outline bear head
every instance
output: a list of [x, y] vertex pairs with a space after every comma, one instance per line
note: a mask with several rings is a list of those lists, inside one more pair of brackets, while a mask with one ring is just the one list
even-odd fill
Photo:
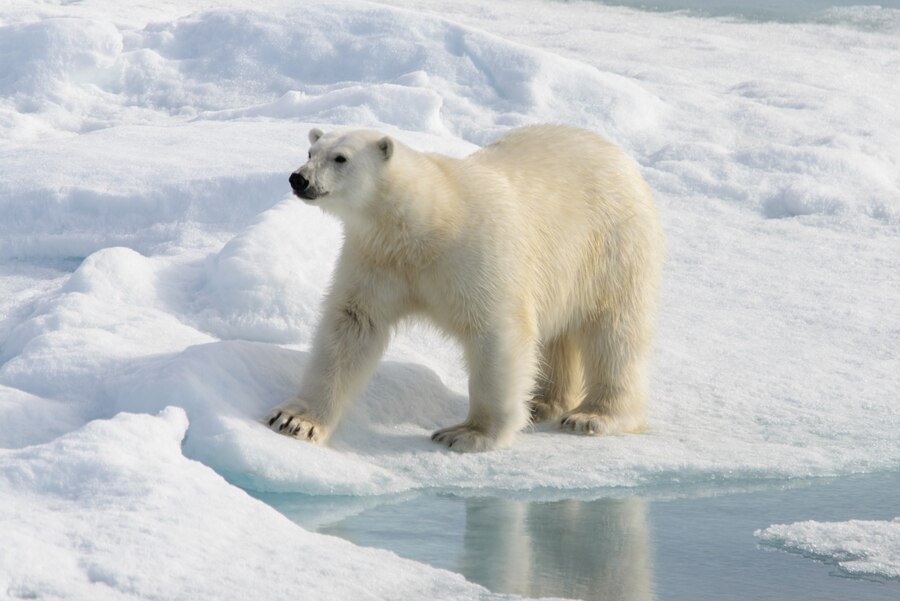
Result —
[[289, 181], [294, 194], [308, 204], [314, 204], [326, 211], [341, 217], [349, 216], [363, 208], [376, 197], [379, 184], [383, 179], [394, 151], [394, 143], [392, 139], [374, 131], [360, 130], [345, 132], [333, 132], [326, 134], [314, 127], [309, 133], [310, 148], [307, 162], [291, 174]]

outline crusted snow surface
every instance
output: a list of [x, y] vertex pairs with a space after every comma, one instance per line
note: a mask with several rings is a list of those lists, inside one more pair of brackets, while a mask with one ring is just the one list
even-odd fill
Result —
[[843, 522], [828, 522], [806, 521], [789, 524], [773, 525], [753, 533], [764, 543], [835, 564], [848, 574], [900, 578], [900, 517], [889, 521], [850, 520]]
[[[821, 475], [895, 468], [900, 462], [896, 397], [900, 246], [897, 242], [897, 95], [887, 94], [898, 37], [848, 26], [737, 23], [591, 6], [534, 5], [526, 23], [557, 9], [562, 27], [591, 19], [592, 30], [575, 29], [570, 46], [550, 53], [535, 46], [559, 44], [546, 24], [529, 38], [510, 26], [504, 2], [459, 20], [497, 18], [497, 29], [515, 41], [430, 14], [359, 2], [309, 3], [302, 15], [281, 4], [252, 8], [236, 3], [196, 12], [173, 5], [124, 12], [96, 1], [79, 8], [42, 6], [8, 11], [2, 38], [14, 66], [3, 79], [0, 250], [10, 296], [0, 325], [4, 421], [0, 441], [8, 447], [45, 441], [83, 422], [125, 410], [155, 413], [171, 403], [184, 407], [192, 420], [184, 451], [245, 486], [274, 491], [369, 494], [415, 489], [567, 490], [680, 482]], [[339, 225], [287, 195], [286, 175], [303, 159], [309, 127], [378, 126], [417, 148], [462, 155], [516, 124], [561, 120], [600, 131], [636, 155], [656, 192], [669, 243], [647, 434], [587, 439], [542, 429], [521, 434], [513, 449], [462, 457], [431, 445], [427, 434], [464, 416], [466, 379], [455, 344], [419, 326], [402, 327], [373, 382], [326, 447], [313, 447], [273, 435], [256, 420], [295, 390], [341, 238]], [[636, 35], [631, 22], [636, 18], [660, 36]], [[807, 50], [814, 43], [829, 63], [810, 62]], [[593, 51], [603, 37], [619, 41], [600, 54]], [[636, 44], [660, 46], [642, 57]], [[857, 85], [834, 76], [854, 72]]]
[[400, 558], [390, 552], [357, 547], [341, 539], [307, 532], [274, 510], [231, 485], [207, 466], [184, 457], [179, 446], [189, 424], [183, 409], [168, 406], [158, 416], [127, 414], [92, 422], [49, 443], [0, 452], [0, 531], [4, 535], [0, 553], [0, 590], [9, 598], [98, 599], [253, 599], [502, 599], [454, 574]]
[[[352, 0], [284, 1], [50, 3], [24, 0], [0, 9], [0, 324], [0, 447], [4, 448], [4, 500], [27, 520], [1, 526], [23, 540], [45, 529], [48, 555], [103, 523], [150, 510], [146, 524], [178, 521], [176, 502], [147, 509], [155, 481], [137, 477], [135, 488], [108, 475], [115, 457], [158, 472], [165, 461], [182, 467], [158, 485], [162, 496], [194, 478], [223, 498], [214, 515], [226, 521], [250, 515], [276, 529], [274, 516], [209, 471], [250, 489], [318, 494], [373, 495], [415, 490], [500, 491], [564, 496], [627, 487], [773, 479], [890, 470], [900, 468], [900, 348], [900, 93], [900, 19], [895, 9], [844, 9], [814, 23], [755, 23], [642, 12], [592, 3], [397, 1], [400, 7]], [[646, 434], [586, 439], [542, 428], [520, 434], [513, 448], [465, 457], [431, 444], [428, 434], [465, 416], [467, 383], [456, 345], [423, 326], [408, 323], [399, 330], [376, 376], [325, 448], [304, 444], [270, 432], [257, 420], [296, 390], [341, 238], [339, 225], [290, 196], [286, 179], [306, 156], [308, 128], [376, 127], [419, 149], [463, 156], [512, 127], [535, 122], [562, 122], [599, 131], [634, 155], [654, 191], [669, 239]], [[59, 557], [79, 582], [150, 596], [154, 588], [134, 588], [116, 567], [88, 568], [89, 542]], [[83, 487], [49, 464], [86, 436], [103, 449], [81, 456]], [[123, 499], [69, 525], [52, 516], [57, 503], [75, 512], [106, 496], [106, 484]], [[117, 429], [165, 430], [174, 420], [188, 433], [160, 435], [172, 444], [143, 446]], [[33, 457], [63, 491], [57, 499], [39, 482], [10, 474]], [[24, 579], [7, 551], [4, 577]], [[127, 549], [134, 530], [107, 530]]]

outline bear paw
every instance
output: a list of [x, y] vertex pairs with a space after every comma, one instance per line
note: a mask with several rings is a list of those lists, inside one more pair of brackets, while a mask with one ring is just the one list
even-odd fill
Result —
[[641, 425], [628, 423], [635, 420], [625, 420], [612, 416], [597, 413], [575, 410], [564, 415], [559, 422], [559, 428], [565, 431], [581, 434], [592, 435], [608, 435], [639, 431]]
[[562, 415], [563, 411], [558, 404], [553, 404], [543, 399], [535, 398], [529, 404], [531, 419], [531, 423], [536, 424], [546, 421], [558, 418]]
[[451, 450], [459, 452], [477, 452], [490, 450], [496, 447], [497, 443], [496, 439], [487, 435], [468, 424], [458, 424], [458, 425], [442, 429], [434, 432], [431, 438], [434, 442], [447, 445]]
[[271, 429], [284, 435], [313, 442], [317, 442], [324, 438], [325, 430], [316, 418], [311, 415], [307, 410], [301, 407], [289, 407], [277, 407], [263, 420]]

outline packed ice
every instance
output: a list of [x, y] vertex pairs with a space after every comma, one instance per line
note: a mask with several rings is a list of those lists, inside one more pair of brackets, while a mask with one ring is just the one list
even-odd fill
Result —
[[12, 450], [0, 450], [0, 531], [4, 535], [0, 553], [0, 590], [9, 598], [96, 599], [294, 599], [500, 599], [458, 575], [400, 558], [387, 551], [357, 547], [341, 539], [310, 533], [234, 486], [203, 464], [186, 458], [179, 447], [188, 425], [184, 410], [170, 406], [155, 416], [122, 413], [111, 419], [93, 421], [48, 443]]
[[827, 522], [807, 521], [790, 524], [773, 525], [755, 532], [755, 536], [766, 544], [832, 563], [848, 574], [892, 578], [900, 578], [900, 517], [889, 521], [852, 520], [844, 522]]
[[[296, 558], [315, 546], [326, 556], [359, 557], [365, 566], [401, 561], [302, 531], [232, 485], [263, 491], [371, 495], [420, 490], [599, 494], [610, 487], [674, 486], [896, 470], [900, 465], [900, 347], [900, 93], [900, 10], [843, 9], [815, 22], [784, 24], [649, 13], [591, 3], [405, 1], [388, 4], [346, 0], [286, 2], [49, 3], [25, 0], [0, 9], [0, 443], [0, 516], [0, 532], [41, 563], [57, 556], [65, 571], [24, 570], [9, 545], [0, 545], [0, 590], [64, 596], [184, 596], [185, 591], [128, 575], [127, 565], [172, 550], [149, 535], [193, 537], [211, 560], [234, 545], [214, 538], [220, 525], [235, 522], [229, 536], [249, 536], [246, 554], [276, 578], [291, 563], [317, 591], [324, 563], [276, 558], [273, 548], [287, 544]], [[430, 431], [461, 420], [466, 410], [466, 377], [456, 345], [419, 323], [401, 327], [373, 380], [326, 447], [304, 444], [270, 432], [259, 419], [295, 391], [342, 236], [338, 224], [290, 195], [286, 176], [305, 159], [309, 128], [375, 127], [418, 149], [463, 156], [517, 124], [563, 122], [599, 131], [634, 155], [656, 195], [668, 242], [646, 434], [586, 439], [541, 427], [519, 434], [514, 448], [477, 455], [453, 454], [429, 442]], [[432, 598], [487, 594], [459, 579], [404, 562], [404, 590], [370, 590], [372, 598], [400, 598], [423, 582], [435, 583]], [[209, 589], [210, 598], [247, 598], [239, 587]], [[98, 560], [86, 561], [85, 545], [96, 545]], [[114, 518], [142, 514], [136, 523]]]

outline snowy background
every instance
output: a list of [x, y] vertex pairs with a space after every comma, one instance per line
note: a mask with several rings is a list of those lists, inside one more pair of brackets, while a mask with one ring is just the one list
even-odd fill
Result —
[[[458, 576], [303, 530], [234, 485], [258, 491], [363, 496], [421, 490], [595, 496], [612, 487], [684, 486], [900, 470], [900, 9], [839, 8], [800, 23], [756, 22], [637, 11], [588, 3], [500, 0], [489, 4], [424, 0], [386, 4], [348, 0], [120, 3], [20, 1], [0, 9], [0, 591], [15, 596], [238, 598], [288, 596], [295, 585], [326, 598], [475, 598], [489, 593]], [[464, 155], [515, 125], [558, 121], [599, 131], [635, 156], [655, 193], [669, 242], [646, 435], [586, 439], [542, 429], [521, 434], [513, 449], [461, 457], [430, 443], [428, 433], [465, 415], [466, 378], [455, 346], [421, 325], [403, 327], [368, 390], [324, 449], [273, 434], [256, 421], [294, 391], [341, 238], [338, 224], [290, 196], [286, 176], [305, 159], [309, 127], [377, 127], [422, 150]], [[798, 547], [806, 537], [840, 538], [840, 529], [769, 533]], [[899, 545], [895, 535], [871, 543], [888, 547], [882, 575], [897, 575]], [[248, 571], [211, 568], [237, 549]], [[183, 571], [163, 581], [147, 576], [174, 569]], [[169, 542], [194, 539], [189, 550]]]

